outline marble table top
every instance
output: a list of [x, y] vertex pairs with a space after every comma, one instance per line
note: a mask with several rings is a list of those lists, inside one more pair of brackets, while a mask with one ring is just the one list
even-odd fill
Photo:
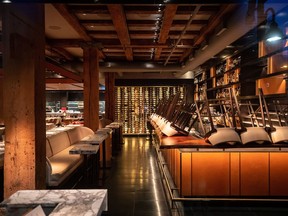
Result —
[[106, 128], [110, 128], [115, 129], [120, 128], [122, 125], [123, 124], [118, 122], [114, 122], [108, 125], [106, 125]]
[[97, 134], [99, 133], [103, 133], [112, 134], [113, 132], [114, 131], [110, 128], [102, 128], [98, 129], [95, 133]]
[[94, 189], [90, 190], [21, 190], [15, 193], [1, 203], [0, 205], [7, 208], [11, 207], [15, 208], [26, 207], [41, 205], [43, 208], [56, 206], [53, 211], [48, 215], [53, 216], [67, 215], [72, 216], [100, 216], [103, 211], [108, 211], [108, 196], [107, 189]]
[[97, 154], [97, 153], [99, 150], [99, 145], [83, 144], [75, 144], [72, 146], [74, 146], [69, 152], [69, 154]]
[[96, 133], [85, 137], [77, 142], [77, 144], [91, 144], [98, 145], [104, 141], [108, 136], [108, 134], [98, 133], [98, 134]]
[[56, 127], [46, 131], [46, 137], [52, 136], [56, 134], [61, 132], [70, 130], [74, 128], [76, 126], [67, 126], [63, 127]]

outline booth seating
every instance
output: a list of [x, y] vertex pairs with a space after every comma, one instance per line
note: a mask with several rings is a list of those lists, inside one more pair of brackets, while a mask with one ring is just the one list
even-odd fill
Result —
[[74, 147], [73, 145], [85, 137], [94, 134], [94, 133], [90, 128], [86, 127], [79, 126], [69, 130], [61, 132], [46, 138], [46, 182], [47, 186], [55, 187], [58, 186], [66, 180], [82, 163], [84, 159], [82, 155], [74, 154], [69, 154], [69, 151]]

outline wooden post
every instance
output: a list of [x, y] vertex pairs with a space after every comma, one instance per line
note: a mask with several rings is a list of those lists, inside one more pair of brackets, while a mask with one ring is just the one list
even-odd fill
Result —
[[111, 72], [107, 72], [109, 73], [105, 73], [105, 118], [114, 121], [115, 119], [115, 73]]
[[[193, 103], [194, 101], [194, 96], [195, 86], [194, 84], [190, 84], [190, 85], [187, 84], [183, 87], [185, 87], [185, 99], [187, 103]], [[193, 82], [192, 80], [191, 83]]]
[[84, 57], [84, 65], [83, 69], [84, 79], [84, 126], [88, 127], [95, 131], [99, 128], [99, 55], [97, 47], [87, 45], [83, 47]]
[[4, 50], [3, 54], [4, 86], [4, 103], [3, 110], [5, 126], [5, 137], [4, 174], [4, 198], [8, 198], [12, 194], [17, 191], [23, 189], [45, 189], [46, 171], [45, 123], [45, 81], [44, 58], [45, 43], [44, 24], [44, 4], [5, 4], [5, 6], [1, 5], [3, 10], [3, 44]]
[[4, 92], [3, 83], [3, 79], [1, 71], [0, 74], [0, 125], [3, 125], [4, 124], [4, 120], [3, 107], [3, 90]]

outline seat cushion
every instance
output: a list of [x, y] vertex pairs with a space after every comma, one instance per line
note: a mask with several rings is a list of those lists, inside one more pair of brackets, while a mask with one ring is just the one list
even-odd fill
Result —
[[94, 134], [93, 130], [89, 129], [91, 128], [79, 126], [67, 131], [68, 136], [70, 140], [71, 145], [74, 144], [83, 138], [89, 135]]
[[46, 138], [46, 157], [48, 157], [48, 158], [52, 156], [53, 156], [52, 148], [51, 148], [49, 140]]
[[75, 146], [70, 146], [65, 149], [61, 151], [49, 158], [52, 170], [50, 180], [51, 181], [47, 183], [51, 186], [55, 186], [59, 185], [62, 181], [76, 169], [80, 166], [79, 165], [83, 162], [83, 156], [76, 154], [69, 154], [69, 150]]
[[81, 127], [76, 127], [72, 129], [67, 131], [68, 136], [71, 144], [73, 144], [80, 140], [81, 140], [81, 134], [79, 129], [77, 129]]
[[47, 138], [49, 141], [53, 155], [57, 155], [56, 154], [70, 146], [70, 141], [68, 136], [66, 132], [61, 132]]

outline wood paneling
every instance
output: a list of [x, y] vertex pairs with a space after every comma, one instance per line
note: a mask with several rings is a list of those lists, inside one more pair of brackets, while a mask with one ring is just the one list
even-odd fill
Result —
[[283, 75], [277, 75], [279, 76], [270, 77], [257, 80], [257, 84], [256, 91], [258, 95], [258, 88], [262, 88], [264, 95], [275, 94], [281, 94], [286, 93], [286, 82]]
[[229, 179], [229, 154], [225, 153], [211, 152], [209, 153], [193, 153], [192, 160], [192, 180], [193, 184], [192, 191], [192, 195], [197, 196], [226, 196], [230, 195]]
[[[165, 159], [168, 165], [170, 171], [173, 170], [173, 179], [176, 187], [180, 189], [180, 197], [208, 196], [217, 197], [230, 196], [235, 197], [240, 196], [288, 196], [288, 190], [287, 184], [288, 180], [288, 172], [287, 168], [288, 160], [287, 152], [185, 152], [178, 149], [163, 149], [160, 151], [166, 152]], [[172, 155], [172, 151], [176, 151], [176, 156]], [[178, 154], [181, 157], [178, 159]]]
[[287, 153], [281, 153], [271, 152], [270, 155], [270, 195], [273, 196], [287, 196], [288, 194], [288, 185], [287, 187], [288, 179], [288, 168], [287, 170], [288, 162], [288, 158]]
[[180, 151], [178, 149], [174, 149], [175, 159], [175, 180], [174, 180], [176, 185], [180, 185], [181, 184], [180, 179], [181, 170], [180, 169], [181, 166], [179, 165], [181, 164], [180, 159], [181, 155], [180, 157]]
[[239, 174], [240, 165], [239, 161], [240, 157], [240, 153], [230, 153], [230, 195], [233, 196], [239, 196], [240, 194], [240, 172]]
[[252, 152], [248, 153], [241, 153], [240, 158], [240, 173], [241, 195], [244, 196], [268, 196], [269, 194], [269, 153], [263, 153]]
[[193, 185], [192, 178], [192, 171], [193, 173], [192, 166], [192, 154], [190, 153], [182, 153], [181, 156], [182, 167], [181, 172], [182, 176], [181, 174], [182, 179], [181, 180], [181, 184], [182, 186], [180, 191], [182, 196], [191, 196], [192, 192], [192, 183]]

